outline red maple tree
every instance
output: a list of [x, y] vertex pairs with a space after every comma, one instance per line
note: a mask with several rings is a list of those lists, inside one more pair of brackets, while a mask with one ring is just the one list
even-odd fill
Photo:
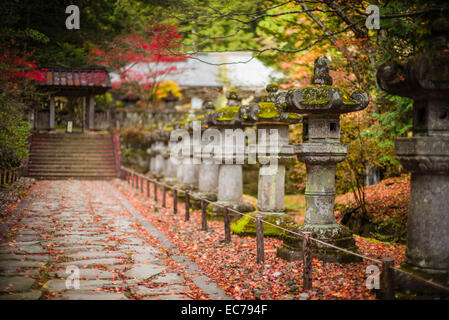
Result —
[[112, 83], [112, 90], [121, 98], [131, 98], [140, 99], [141, 104], [147, 105], [151, 105], [155, 103], [158, 86], [165, 76], [178, 72], [175, 63], [186, 58], [178, 56], [174, 53], [179, 47], [178, 42], [180, 35], [173, 26], [158, 25], [154, 25], [141, 33], [135, 32], [129, 32], [128, 34], [117, 36], [112, 42], [103, 44], [92, 50], [90, 58], [95, 62], [108, 68], [108, 70], [115, 73], [119, 76], [119, 80]]

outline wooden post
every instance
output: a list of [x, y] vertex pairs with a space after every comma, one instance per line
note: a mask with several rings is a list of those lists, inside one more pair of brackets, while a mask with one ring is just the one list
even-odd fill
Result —
[[262, 218], [258, 215], [256, 218], [256, 234], [257, 254], [257, 263], [263, 263], [264, 261], [264, 231]]
[[134, 173], [131, 173], [131, 186], [134, 187]]
[[95, 129], [95, 97], [94, 95], [90, 95], [88, 98], [88, 104], [89, 108], [88, 113], [88, 119], [89, 131], [94, 131]]
[[165, 185], [163, 185], [162, 196], [162, 207], [165, 208], [166, 208], [166, 190], [167, 192], [166, 188], [167, 189]]
[[150, 182], [151, 181], [147, 180], [146, 187], [146, 193], [148, 200], [150, 197]]
[[390, 257], [386, 257], [381, 260], [382, 262], [382, 269], [380, 277], [382, 297], [383, 300], [394, 300], [394, 260]]
[[142, 179], [144, 179], [142, 175], [140, 178], [141, 179], [140, 184], [140, 192], [143, 193], [144, 192], [143, 188], [143, 184], [144, 180]]
[[157, 185], [156, 181], [153, 182], [154, 186], [154, 201], [156, 205], [158, 202], [158, 196], [157, 189]]
[[188, 192], [186, 192], [185, 195], [185, 221], [189, 221], [190, 219], [190, 196]]
[[55, 131], [55, 97], [52, 95], [50, 98], [50, 102], [49, 119], [49, 130], [51, 131]]
[[303, 235], [303, 288], [304, 290], [308, 290], [312, 288], [312, 257], [311, 238], [310, 240], [311, 233], [309, 232], [304, 232]]
[[10, 180], [9, 182], [10, 176], [10, 172], [11, 171], [7, 170], [5, 176], [5, 184], [9, 184]]
[[201, 230], [206, 231], [208, 230], [207, 221], [207, 202], [204, 200], [201, 201], [202, 213], [201, 221], [202, 225]]
[[175, 188], [173, 191], [173, 213], [176, 214], [177, 214], [177, 191]]
[[230, 218], [229, 209], [227, 208], [225, 208], [224, 217], [224, 224], [225, 238], [225, 242], [227, 243], [231, 242], [231, 237], [230, 222]]
[[4, 183], [4, 178], [5, 174], [3, 173], [6, 171], [2, 170], [1, 172], [0, 179], [0, 185], [3, 185]]
[[139, 185], [139, 177], [136, 173], [135, 177], [136, 181], [135, 187], [138, 191]]

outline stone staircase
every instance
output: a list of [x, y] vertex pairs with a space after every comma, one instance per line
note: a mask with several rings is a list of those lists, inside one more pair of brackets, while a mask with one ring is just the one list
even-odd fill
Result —
[[110, 179], [116, 176], [114, 147], [111, 135], [105, 134], [34, 134], [32, 139], [28, 170], [28, 176], [38, 179], [58, 180], [71, 178], [76, 179]]

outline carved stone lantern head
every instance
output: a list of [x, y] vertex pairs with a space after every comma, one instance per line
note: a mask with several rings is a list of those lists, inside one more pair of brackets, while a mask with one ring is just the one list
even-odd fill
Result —
[[320, 56], [315, 61], [315, 67], [311, 85], [306, 87], [281, 93], [276, 96], [275, 101], [279, 108], [285, 112], [289, 112], [303, 114], [303, 142], [339, 142], [340, 138], [340, 122], [339, 118], [340, 114], [361, 110], [367, 107], [369, 100], [368, 95], [362, 91], [355, 91], [351, 95], [343, 88], [332, 86], [332, 79], [329, 74], [329, 62], [326, 57]]

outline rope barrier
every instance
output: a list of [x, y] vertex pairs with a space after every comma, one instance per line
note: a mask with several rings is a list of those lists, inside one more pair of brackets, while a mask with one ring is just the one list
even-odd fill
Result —
[[[224, 209], [237, 214], [241, 216], [245, 216], [257, 222], [258, 218], [238, 211], [228, 206], [211, 201], [205, 198], [197, 197], [185, 190], [177, 189], [172, 186], [167, 184], [143, 175], [138, 173], [133, 170], [123, 167], [121, 167], [121, 170], [140, 177], [149, 181], [155, 184], [161, 185], [171, 190], [176, 190], [178, 194], [188, 194], [192, 198], [201, 201], [203, 201], [214, 206]], [[308, 240], [310, 240], [320, 244], [348, 254], [356, 256], [365, 260], [367, 260], [377, 264], [382, 264], [383, 262], [381, 260], [369, 257], [334, 245], [312, 237], [308, 235]], [[449, 288], [429, 280], [423, 278], [404, 270], [395, 267], [391, 267], [391, 269], [410, 276], [421, 281], [425, 282], [430, 285], [445, 291], [449, 292]], [[285, 232], [289, 233], [304, 239], [304, 233], [299, 233], [274, 224], [267, 221], [263, 219], [259, 219], [262, 223], [270, 225]]]

